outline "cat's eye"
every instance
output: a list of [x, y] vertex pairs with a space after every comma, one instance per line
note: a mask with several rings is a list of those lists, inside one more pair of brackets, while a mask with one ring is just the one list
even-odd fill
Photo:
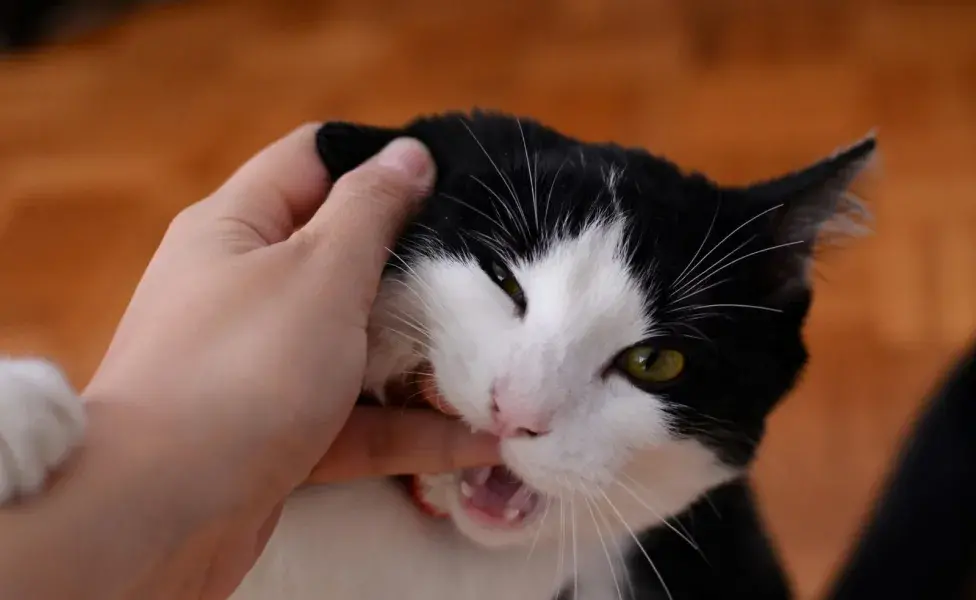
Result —
[[520, 308], [524, 309], [525, 303], [525, 295], [520, 285], [512, 273], [496, 261], [491, 264], [491, 274], [494, 280], [505, 293], [511, 297]]
[[685, 364], [685, 357], [681, 352], [672, 349], [658, 348], [648, 345], [639, 345], [631, 348], [621, 354], [617, 360], [617, 368], [632, 378], [640, 382], [655, 384], [669, 383], [674, 380], [683, 372]]

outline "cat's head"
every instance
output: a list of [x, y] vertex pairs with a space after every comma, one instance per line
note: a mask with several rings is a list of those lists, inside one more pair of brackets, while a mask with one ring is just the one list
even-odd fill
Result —
[[611, 528], [623, 521], [635, 529], [682, 510], [708, 490], [741, 474], [753, 457], [768, 414], [794, 384], [808, 357], [800, 333], [811, 302], [811, 259], [824, 235], [853, 232], [862, 209], [846, 189], [873, 154], [876, 142], [870, 137], [809, 167], [750, 186], [724, 187], [641, 150], [575, 140], [529, 119], [479, 112], [422, 118], [398, 129], [335, 123], [324, 126], [318, 135], [318, 149], [333, 177], [340, 177], [399, 136], [413, 136], [429, 146], [439, 171], [435, 190], [400, 239], [373, 311], [366, 388], [379, 394], [389, 378], [430, 367], [445, 399], [472, 427], [501, 435], [505, 469], [467, 471], [424, 478], [428, 500], [444, 509], [467, 536], [489, 546], [530, 541], [541, 519], [544, 531], [558, 532], [557, 502], [586, 498], [576, 507], [597, 506]]

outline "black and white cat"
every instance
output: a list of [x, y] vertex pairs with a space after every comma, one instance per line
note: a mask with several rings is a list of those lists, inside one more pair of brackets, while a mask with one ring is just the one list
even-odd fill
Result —
[[[267, 549], [233, 600], [553, 600], [627, 600], [790, 596], [789, 585], [758, 517], [746, 477], [768, 414], [797, 381], [807, 359], [801, 333], [811, 300], [812, 253], [826, 235], [856, 233], [862, 208], [846, 190], [875, 152], [871, 137], [800, 171], [750, 186], [724, 187], [641, 150], [575, 140], [532, 120], [477, 111], [423, 117], [399, 129], [332, 123], [319, 130], [318, 149], [332, 176], [340, 177], [400, 135], [416, 137], [429, 146], [439, 170], [436, 188], [395, 248], [370, 320], [366, 393], [384, 403], [386, 383], [411, 372], [430, 371], [451, 410], [474, 428], [500, 434], [505, 466], [434, 475], [362, 481], [300, 490], [290, 499]], [[33, 441], [11, 415], [47, 410], [51, 428], [34, 431], [35, 440], [76, 440], [81, 418], [68, 397], [56, 394], [57, 373], [28, 363], [0, 365], [0, 390], [8, 391], [17, 369], [24, 369], [51, 401], [28, 406], [29, 398], [0, 392], [0, 440], [15, 449], [0, 467], [0, 494], [29, 490], [60, 457], [59, 446]]]

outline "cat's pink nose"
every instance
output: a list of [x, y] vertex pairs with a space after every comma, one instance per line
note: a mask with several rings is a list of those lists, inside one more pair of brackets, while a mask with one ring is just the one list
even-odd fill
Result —
[[536, 408], [525, 404], [520, 398], [504, 393], [499, 394], [496, 390], [492, 395], [492, 433], [501, 438], [526, 437], [537, 437], [549, 433], [551, 416], [543, 413]]

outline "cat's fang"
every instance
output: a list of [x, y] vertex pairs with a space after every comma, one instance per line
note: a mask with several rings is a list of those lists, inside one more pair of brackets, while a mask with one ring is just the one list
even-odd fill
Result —
[[500, 527], [522, 527], [541, 504], [541, 496], [507, 468], [499, 466], [486, 469], [469, 469], [462, 471], [459, 483], [459, 492], [462, 506], [469, 515], [488, 526]]
[[477, 469], [473, 470], [471, 478], [473, 485], [484, 485], [491, 475], [492, 471], [492, 467], [484, 467]]

